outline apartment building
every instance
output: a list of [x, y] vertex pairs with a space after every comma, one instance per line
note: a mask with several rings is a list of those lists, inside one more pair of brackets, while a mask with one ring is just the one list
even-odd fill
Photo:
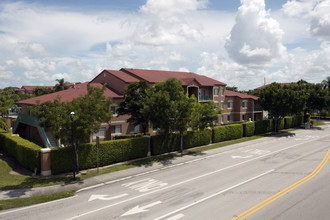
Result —
[[[99, 131], [91, 136], [90, 141], [95, 141], [97, 135], [102, 140], [106, 140], [113, 139], [115, 135], [120, 135], [140, 132], [140, 127], [127, 123], [128, 115], [120, 116], [116, 114], [120, 102], [124, 100], [123, 92], [130, 83], [145, 80], [152, 85], [158, 82], [165, 81], [170, 78], [176, 78], [180, 80], [185, 91], [189, 96], [194, 95], [199, 103], [206, 103], [210, 101], [214, 101], [218, 107], [223, 109], [223, 114], [218, 116], [217, 124], [222, 124], [235, 121], [245, 121], [262, 119], [262, 111], [257, 111], [257, 97], [230, 91], [226, 91], [226, 84], [208, 77], [188, 72], [165, 71], [123, 68], [119, 70], [104, 70], [89, 82], [78, 84], [66, 90], [16, 102], [22, 107], [22, 111], [14, 125], [13, 132], [33, 141], [44, 147], [55, 147], [59, 145], [59, 141], [52, 140], [51, 133], [47, 133], [38, 124], [37, 119], [33, 118], [28, 109], [28, 106], [35, 105], [38, 99], [40, 103], [54, 100], [57, 96], [61, 96], [61, 101], [68, 102], [87, 93], [87, 85], [100, 87], [106, 83], [105, 96], [113, 98], [113, 103], [111, 107], [113, 114], [110, 125], [104, 123]], [[152, 135], [156, 133], [150, 125], [149, 132]]]

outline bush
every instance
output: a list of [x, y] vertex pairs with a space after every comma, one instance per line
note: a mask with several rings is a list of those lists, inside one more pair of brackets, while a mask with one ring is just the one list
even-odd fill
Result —
[[294, 127], [293, 126], [293, 117], [285, 117], [284, 120], [285, 121], [284, 125], [285, 123], [284, 128], [287, 129]]
[[184, 133], [183, 144], [183, 148], [186, 149], [204, 145], [207, 145], [211, 143], [212, 137], [212, 130], [210, 129], [203, 129], [205, 130], [195, 131], [190, 131], [185, 134]]
[[296, 127], [300, 127], [303, 121], [303, 117], [300, 115], [295, 115], [297, 116], [293, 116], [293, 125], [291, 126]]
[[265, 120], [255, 121], [255, 134], [265, 134], [263, 133], [271, 132], [273, 129], [273, 119], [269, 119]]
[[157, 155], [166, 153], [171, 152], [178, 151], [180, 148], [180, 135], [177, 133], [174, 133], [170, 134], [165, 134], [153, 136], [151, 136], [151, 155]]
[[243, 123], [243, 136], [246, 137], [253, 136], [255, 133], [255, 123], [253, 122], [246, 122], [248, 123]]
[[[146, 157], [148, 152], [148, 144], [149, 138], [145, 137], [135, 138], [120, 140], [108, 141], [100, 142], [99, 149], [99, 166], [109, 165], [114, 163], [121, 162], [133, 159]], [[73, 155], [71, 147], [65, 147], [63, 148], [52, 148], [51, 155], [51, 165], [52, 173], [55, 174], [65, 172], [72, 171], [73, 163]], [[88, 144], [83, 144], [78, 147], [78, 151], [79, 169], [86, 169], [93, 168], [97, 166], [97, 148], [96, 143], [92, 143]]]
[[29, 141], [18, 136], [12, 136], [12, 134], [4, 131], [5, 130], [0, 130], [0, 149], [6, 152], [12, 156], [24, 167], [34, 172], [34, 169], [37, 168], [37, 172], [40, 172], [40, 153], [41, 147]]
[[115, 140], [122, 139], [126, 139], [139, 137], [143, 137], [145, 135], [141, 133], [137, 133], [139, 134], [134, 134], [120, 135], [114, 137]]
[[241, 124], [231, 124], [233, 125], [218, 126], [214, 127], [213, 130], [213, 134], [212, 139], [213, 143], [215, 143], [227, 140], [238, 139], [242, 137], [243, 137], [243, 125]]

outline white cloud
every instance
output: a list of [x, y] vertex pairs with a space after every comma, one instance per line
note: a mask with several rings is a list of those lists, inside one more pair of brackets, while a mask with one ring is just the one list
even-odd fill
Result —
[[185, 43], [188, 41], [198, 41], [203, 37], [200, 29], [188, 23], [184, 16], [190, 12], [205, 8], [208, 0], [148, 0], [145, 5], [140, 7], [140, 11], [143, 16], [139, 21], [133, 37], [134, 41], [142, 44], [151, 45], [157, 45], [178, 44]]
[[320, 39], [328, 41], [330, 40], [330, 13], [329, 15], [330, 7], [330, 0], [307, 0], [297, 1], [289, 1], [285, 4], [284, 4], [282, 9], [284, 13], [290, 16], [302, 17], [308, 18], [310, 23], [309, 30], [311, 35]]
[[265, 5], [264, 0], [241, 0], [242, 5], [239, 7], [236, 19], [236, 23], [232, 29], [230, 35], [227, 40], [225, 47], [230, 57], [237, 62], [243, 65], [258, 67], [265, 67], [285, 57], [286, 53], [286, 49], [281, 42], [282, 36], [284, 34], [277, 21], [270, 17], [270, 12], [265, 10]]

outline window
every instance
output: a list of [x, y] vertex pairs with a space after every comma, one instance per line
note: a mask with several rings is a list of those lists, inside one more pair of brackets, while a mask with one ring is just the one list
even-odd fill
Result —
[[242, 114], [242, 119], [243, 121], [247, 121], [247, 115], [245, 113], [243, 116]]
[[221, 124], [223, 124], [223, 115], [221, 115]]
[[232, 122], [233, 118], [231, 115], [228, 115], [228, 119], [227, 117], [228, 122]]
[[113, 134], [117, 134], [122, 133], [122, 126], [120, 125], [112, 125], [111, 128], [111, 133]]
[[93, 133], [93, 137], [96, 138], [98, 136], [104, 138], [105, 137], [106, 129], [105, 127], [101, 127], [98, 132]]
[[221, 96], [224, 96], [224, 88], [222, 86], [220, 90]]
[[242, 108], [247, 108], [248, 104], [248, 101], [247, 100], [243, 100], [242, 103]]
[[220, 108], [223, 109], [224, 109], [224, 103], [225, 102], [221, 101]]
[[140, 125], [138, 124], [139, 125], [130, 124], [130, 133], [139, 133], [140, 131]]
[[214, 88], [213, 92], [214, 91], [213, 95], [214, 93], [214, 96], [218, 96], [219, 92], [219, 88], [215, 87], [217, 88]]
[[229, 100], [231, 101], [228, 101], [228, 109], [232, 109], [233, 105], [233, 101]]
[[115, 105], [113, 106], [111, 106], [111, 110], [113, 114], [113, 115], [117, 115], [117, 113], [119, 106]]
[[215, 102], [215, 106], [218, 107], [219, 107], [219, 103], [217, 102]]

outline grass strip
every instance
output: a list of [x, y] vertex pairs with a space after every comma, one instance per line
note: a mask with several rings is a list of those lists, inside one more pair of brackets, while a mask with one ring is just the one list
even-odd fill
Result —
[[25, 198], [20, 198], [4, 200], [0, 200], [0, 210], [15, 208], [32, 205], [35, 204], [47, 202], [51, 201], [65, 198], [70, 197], [75, 195], [75, 191], [64, 191], [66, 192], [62, 192], [44, 195], [31, 197]]

